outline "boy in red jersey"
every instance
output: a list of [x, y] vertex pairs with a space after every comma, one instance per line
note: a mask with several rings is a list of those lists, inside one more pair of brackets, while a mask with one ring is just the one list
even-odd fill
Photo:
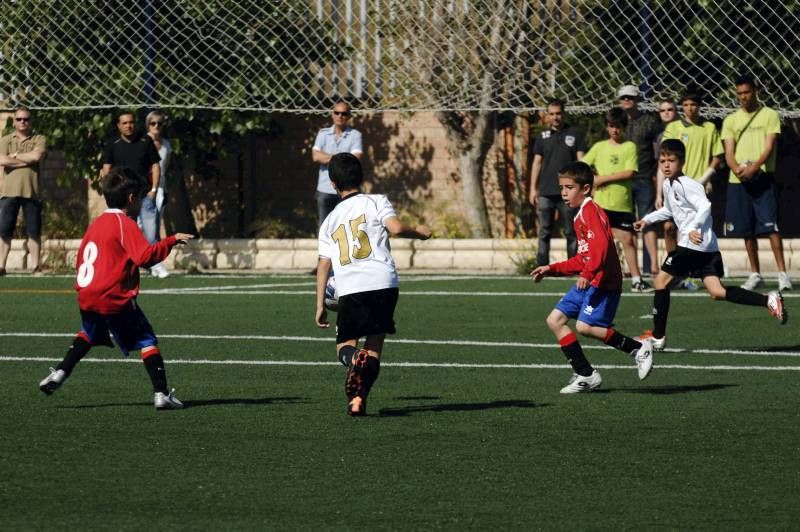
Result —
[[574, 371], [574, 375], [566, 386], [559, 391], [563, 394], [589, 392], [599, 387], [602, 382], [600, 375], [587, 360], [575, 334], [567, 325], [569, 319], [576, 319], [576, 329], [580, 334], [601, 340], [606, 344], [629, 354], [635, 361], [640, 379], [646, 378], [652, 369], [652, 344], [648, 341], [641, 342], [621, 334], [612, 327], [622, 290], [622, 273], [609, 221], [604, 211], [591, 198], [594, 177], [591, 169], [586, 163], [576, 162], [565, 167], [559, 174], [559, 183], [562, 199], [573, 208], [580, 208], [574, 220], [575, 233], [578, 239], [578, 252], [574, 257], [562, 262], [537, 267], [531, 274], [534, 282], [540, 282], [544, 276], [579, 275], [576, 284], [557, 304], [547, 319], [547, 325], [552, 330]]
[[82, 326], [61, 363], [39, 385], [41, 391], [48, 396], [61, 386], [77, 364], [95, 344], [113, 347], [110, 334], [126, 357], [131, 350], [140, 350], [143, 362], [153, 384], [156, 409], [182, 408], [183, 404], [168, 390], [163, 362], [152, 327], [135, 301], [139, 291], [139, 267], [147, 268], [164, 260], [175, 245], [191, 239], [193, 235], [178, 233], [152, 245], [145, 239], [135, 220], [141, 207], [142, 199], [149, 187], [148, 183], [130, 169], [122, 167], [111, 171], [103, 180], [103, 194], [109, 208], [91, 223], [82, 240], [78, 253], [76, 283]]

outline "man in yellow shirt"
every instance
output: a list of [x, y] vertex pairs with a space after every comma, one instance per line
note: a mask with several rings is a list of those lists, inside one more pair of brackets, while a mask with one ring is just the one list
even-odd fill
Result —
[[41, 237], [41, 219], [42, 205], [40, 200], [38, 176], [39, 172], [39, 163], [45, 155], [45, 136], [33, 132], [31, 112], [26, 108], [18, 107], [14, 114], [14, 132], [0, 139], [0, 165], [3, 171], [2, 187], [0, 187], [0, 276], [5, 275], [7, 258], [10, 252], [11, 240], [17, 220], [19, 209], [23, 211], [26, 231], [28, 238], [29, 266], [35, 274], [40, 273]]
[[[680, 101], [683, 112], [683, 118], [667, 124], [662, 140], [673, 139], [681, 140], [686, 149], [685, 162], [683, 168], [684, 175], [688, 176], [698, 181], [706, 187], [706, 191], [710, 193], [711, 179], [721, 162], [721, 158], [724, 154], [724, 149], [717, 129], [713, 122], [704, 119], [699, 115], [702, 104], [702, 96], [695, 90], [687, 89], [682, 96]], [[665, 247], [667, 252], [674, 251], [677, 245], [675, 226], [670, 222], [665, 222]], [[661, 201], [663, 174], [659, 173], [657, 198]], [[664, 203], [657, 200], [657, 204]]]
[[724, 144], [726, 161], [730, 169], [725, 220], [725, 236], [743, 237], [750, 264], [751, 274], [742, 287], [751, 290], [763, 285], [758, 254], [758, 237], [766, 235], [769, 239], [777, 266], [779, 291], [792, 289], [791, 281], [786, 271], [783, 246], [777, 223], [777, 202], [774, 180], [777, 138], [780, 133], [780, 119], [776, 111], [760, 103], [758, 97], [758, 85], [752, 77], [746, 75], [738, 77], [735, 83], [736, 94], [741, 108], [724, 119], [721, 137]]
[[592, 167], [595, 174], [592, 198], [605, 212], [609, 220], [614, 238], [622, 243], [625, 259], [632, 277], [632, 292], [652, 292], [652, 287], [641, 278], [634, 235], [633, 223], [636, 219], [633, 211], [632, 180], [638, 168], [637, 149], [636, 144], [625, 139], [624, 132], [627, 122], [627, 114], [620, 108], [616, 107], [609, 110], [605, 116], [606, 127], [609, 138], [594, 144], [581, 160]]

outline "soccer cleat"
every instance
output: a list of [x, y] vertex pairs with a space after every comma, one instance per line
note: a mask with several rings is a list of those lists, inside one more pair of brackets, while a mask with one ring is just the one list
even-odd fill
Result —
[[651, 340], [644, 340], [641, 347], [632, 353], [635, 362], [637, 367], [639, 379], [643, 380], [651, 373], [653, 362], [653, 344]]
[[638, 280], [632, 284], [631, 291], [637, 293], [648, 293], [654, 291], [653, 287], [647, 282], [643, 280]]
[[602, 379], [598, 371], [594, 370], [590, 376], [583, 376], [576, 374], [574, 374], [567, 385], [563, 387], [560, 391], [561, 394], [570, 394], [590, 392], [600, 387]]
[[352, 417], [359, 417], [367, 415], [366, 410], [366, 399], [359, 396], [356, 396], [349, 402], [348, 407], [348, 415]]
[[778, 272], [778, 288], [781, 292], [785, 290], [792, 290], [792, 284], [787, 272]]
[[39, 387], [40, 390], [47, 395], [51, 395], [53, 393], [62, 385], [66, 378], [66, 373], [62, 370], [57, 370], [53, 368], [50, 368], [50, 374], [40, 382]]
[[174, 396], [175, 389], [173, 389], [167, 394], [160, 392], [156, 392], [154, 398], [154, 405], [157, 410], [176, 409], [180, 409], [184, 407], [183, 403]]
[[690, 279], [684, 279], [678, 286], [679, 289], [681, 289], [689, 291], [697, 291], [699, 287], [698, 286], [697, 284]]
[[666, 344], [666, 337], [659, 338], [655, 338], [651, 330], [647, 330], [642, 334], [634, 339], [642, 343], [648, 342], [652, 343], [653, 351], [664, 351]]
[[788, 314], [784, 304], [783, 296], [777, 291], [770, 291], [767, 295], [768, 298], [767, 303], [767, 307], [770, 315], [776, 317], [782, 324], [786, 324], [788, 320]]
[[169, 276], [169, 272], [163, 264], [162, 262], [151, 267], [150, 270], [152, 276], [163, 279]]
[[756, 272], [752, 272], [746, 281], [740, 287], [747, 290], [754, 290], [760, 287], [764, 284], [763, 278], [760, 273]]
[[365, 367], [368, 355], [367, 351], [362, 349], [355, 353], [352, 358], [352, 361], [348, 369], [346, 374], [345, 389], [348, 402], [355, 398], [359, 391], [362, 385], [361, 370]]

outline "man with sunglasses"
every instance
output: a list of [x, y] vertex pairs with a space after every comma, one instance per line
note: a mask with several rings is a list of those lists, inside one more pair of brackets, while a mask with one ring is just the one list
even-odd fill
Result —
[[31, 113], [27, 108], [19, 107], [14, 114], [14, 132], [0, 139], [0, 165], [2, 169], [3, 178], [0, 190], [0, 276], [6, 275], [6, 264], [19, 211], [23, 211], [26, 231], [28, 238], [29, 266], [35, 275], [41, 273], [41, 219], [42, 205], [39, 193], [39, 163], [45, 155], [46, 137], [33, 131]]
[[333, 107], [332, 114], [333, 125], [318, 131], [312, 150], [312, 160], [320, 165], [316, 193], [318, 220], [318, 227], [339, 202], [339, 198], [329, 178], [328, 169], [328, 164], [333, 155], [340, 153], [351, 153], [360, 160], [363, 152], [362, 136], [359, 131], [348, 126], [348, 122], [351, 116], [351, 109], [348, 103], [339, 100]]

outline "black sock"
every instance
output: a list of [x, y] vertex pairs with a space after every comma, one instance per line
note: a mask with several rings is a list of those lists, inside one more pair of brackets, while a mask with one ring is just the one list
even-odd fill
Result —
[[355, 354], [358, 350], [357, 348], [349, 345], [345, 345], [341, 347], [337, 354], [339, 360], [345, 367], [349, 367], [352, 363], [352, 359]]
[[767, 307], [768, 296], [757, 292], [751, 291], [737, 287], [726, 287], [726, 292], [725, 299], [730, 302], [738, 304]]
[[149, 376], [153, 385], [154, 392], [168, 393], [167, 382], [163, 359], [159, 352], [150, 355], [143, 359], [143, 362]]
[[578, 341], [573, 332], [566, 337], [559, 341], [562, 350], [573, 369], [576, 374], [586, 377], [591, 375], [595, 371], [586, 358]]
[[68, 377], [74, 368], [83, 357], [88, 353], [92, 345], [80, 336], [76, 336], [62, 361], [56, 368], [58, 370], [63, 370]]
[[377, 379], [380, 371], [380, 361], [378, 358], [371, 356], [367, 356], [365, 364], [360, 373], [362, 379], [360, 388], [358, 391], [357, 395], [363, 399], [366, 399], [370, 391], [372, 386]]
[[662, 289], [654, 291], [654, 303], [653, 316], [654, 322], [653, 337], [660, 339], [664, 337], [666, 332], [666, 326], [670, 303], [670, 291], [667, 289]]
[[641, 348], [642, 344], [638, 341], [632, 338], [626, 336], [611, 328], [608, 329], [609, 333], [605, 339], [604, 343], [619, 350], [629, 354], [634, 352]]

